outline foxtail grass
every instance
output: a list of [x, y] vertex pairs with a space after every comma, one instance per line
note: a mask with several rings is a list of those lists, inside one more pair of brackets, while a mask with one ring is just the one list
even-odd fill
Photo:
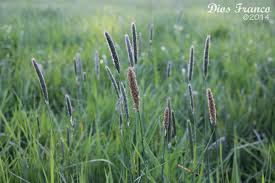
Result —
[[118, 55], [113, 41], [109, 33], [108, 32], [104, 32], [105, 37], [110, 51], [113, 62], [114, 65], [118, 73], [120, 73], [120, 65]]
[[[211, 134], [214, 134], [213, 135], [215, 139], [216, 137], [215, 131], [216, 123], [216, 110], [215, 103], [212, 92], [211, 93], [211, 89], [207, 88], [206, 93], [206, 97], [208, 104], [208, 113], [212, 131]], [[207, 157], [208, 173], [208, 180], [209, 182], [210, 170], [209, 153], [209, 149], [207, 147]], [[211, 142], [212, 135], [211, 135], [209, 141]]]
[[191, 46], [190, 51], [189, 59], [188, 72], [188, 77], [189, 83], [192, 79], [193, 72], [194, 66], [194, 46]]
[[[203, 65], [203, 81], [204, 85], [203, 90], [203, 94], [206, 90], [207, 92], [207, 78], [208, 72], [209, 58], [210, 40], [210, 36], [208, 35], [206, 39], [204, 48]], [[207, 136], [208, 131], [207, 114], [207, 103], [208, 99], [204, 97], [204, 132], [204, 136]], [[209, 152], [207, 149], [206, 154], [206, 159], [207, 171], [207, 182], [209, 183], [210, 181], [210, 167], [209, 156]]]
[[134, 63], [137, 64], [138, 60], [138, 40], [136, 27], [135, 23], [132, 23], [132, 27], [131, 25], [132, 31], [132, 37], [133, 51], [133, 55]]
[[216, 152], [217, 164], [218, 164], [216, 173], [217, 173], [216, 177], [218, 177], [219, 160], [219, 152], [217, 142], [217, 131], [216, 124], [217, 126], [216, 112], [216, 108], [215, 101], [213, 95], [213, 94], [210, 88], [207, 89], [207, 94], [208, 106], [208, 110], [209, 118], [211, 126], [211, 130], [213, 134], [213, 143], [216, 143]]
[[172, 110], [171, 103], [171, 99], [169, 96], [167, 99], [167, 105], [169, 114], [169, 118], [168, 121], [169, 119], [168, 126], [168, 133], [167, 137], [168, 141], [168, 146], [170, 144], [171, 140], [171, 124], [172, 114], [171, 116]]
[[192, 86], [189, 82], [188, 86], [189, 94], [190, 101], [190, 105], [192, 113], [194, 113], [194, 104], [193, 93]]
[[168, 115], [170, 115], [169, 111], [169, 107], [167, 106], [164, 111], [163, 118], [163, 125], [164, 133], [163, 144], [162, 161], [162, 169], [161, 171], [162, 183], [164, 183], [164, 168], [165, 158], [165, 154], [166, 144], [168, 144], [168, 138], [169, 132], [168, 134], [170, 124], [169, 123], [170, 116]]
[[[142, 151], [141, 155], [144, 160], [146, 160], [145, 156], [144, 141], [143, 125], [141, 117], [140, 108], [140, 103], [139, 90], [137, 82], [136, 77], [135, 71], [133, 67], [129, 67], [127, 72], [128, 82], [132, 98], [135, 111], [137, 112], [137, 114], [139, 122], [139, 126], [141, 139]], [[139, 165], [139, 176], [140, 174], [140, 169], [141, 169]], [[137, 123], [136, 126], [137, 127], [138, 127]]]
[[56, 126], [58, 127], [58, 131], [59, 129], [60, 131], [58, 123], [56, 122], [55, 117], [50, 107], [49, 101], [48, 92], [45, 80], [42, 72], [40, 67], [34, 58], [32, 60], [32, 64], [38, 77], [39, 81], [43, 96], [46, 106], [47, 112], [49, 116], [51, 121], [56, 124]]
[[163, 124], [163, 125], [165, 132], [165, 136], [168, 136], [169, 127], [170, 125], [169, 126], [170, 116], [169, 107], [166, 107], [164, 111]]
[[208, 77], [207, 76], [208, 71], [209, 57], [210, 40], [210, 35], [208, 35], [205, 41], [204, 53], [203, 62], [203, 68], [204, 78]]
[[[189, 98], [190, 102], [190, 109], [191, 113], [190, 115], [191, 121], [187, 121], [189, 138], [190, 148], [190, 156], [191, 154], [193, 168], [195, 167], [194, 150], [194, 145], [196, 142], [196, 131], [194, 130], [194, 136], [193, 133], [192, 127], [194, 129], [196, 128], [196, 123], [194, 107], [194, 100], [192, 87], [191, 83], [188, 83]], [[195, 175], [193, 173], [192, 178], [192, 182], [194, 182]], [[192, 124], [191, 122], [192, 120]]]
[[216, 126], [216, 108], [214, 98], [212, 92], [210, 88], [208, 88], [207, 91], [208, 108], [209, 113], [209, 117], [211, 125], [214, 127]]
[[39, 80], [40, 85], [44, 99], [44, 100], [47, 105], [49, 104], [49, 100], [47, 88], [45, 80], [42, 72], [41, 69], [35, 59], [33, 57], [32, 62], [33, 65]]
[[169, 62], [168, 62], [166, 70], [166, 77], [169, 78], [171, 76], [172, 64]]
[[68, 94], [66, 94], [65, 97], [67, 109], [68, 114], [70, 119], [70, 124], [71, 122], [72, 127], [74, 127], [73, 117], [72, 113], [73, 111], [71, 102], [70, 98]]
[[134, 67], [134, 59], [132, 46], [128, 35], [126, 33], [125, 38], [125, 42], [128, 55], [129, 65], [132, 67]]
[[135, 71], [133, 67], [129, 67], [128, 70], [128, 75], [127, 73], [128, 78], [128, 82], [129, 84], [130, 90], [134, 105], [134, 109], [138, 112], [139, 110], [140, 100], [139, 95], [139, 91], [137, 83]]

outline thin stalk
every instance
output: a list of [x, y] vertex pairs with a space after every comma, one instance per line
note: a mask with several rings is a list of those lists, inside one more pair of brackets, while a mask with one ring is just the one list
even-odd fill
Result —
[[[192, 165], [194, 162], [193, 163], [194, 160], [194, 152], [193, 139], [193, 135], [191, 127], [191, 124], [189, 120], [188, 122], [188, 130], [189, 138], [190, 150], [190, 154], [192, 161]], [[192, 182], [194, 182], [194, 174], [192, 177]], [[193, 165], [192, 168], [194, 167]]]
[[[122, 113], [120, 113], [119, 118], [120, 128], [119, 126], [120, 130], [119, 128], [120, 132], [120, 143], [122, 144], [121, 148], [122, 158], [123, 163], [125, 166], [125, 161], [124, 148], [123, 133], [122, 118]], [[124, 174], [123, 177], [125, 177]]]
[[144, 140], [143, 127], [142, 123], [141, 116], [140, 112], [138, 111], [139, 122], [140, 128], [141, 139], [142, 145], [142, 158], [144, 154]]
[[65, 154], [64, 149], [64, 144], [62, 139], [60, 139], [61, 143], [61, 152], [62, 156], [61, 163], [64, 167]]
[[[195, 129], [196, 127], [195, 111], [193, 95], [191, 84], [189, 82], [188, 86], [190, 97], [190, 110], [192, 123], [189, 123], [189, 128], [188, 126], [189, 132], [190, 144], [191, 148], [190, 148], [192, 152], [191, 151], [192, 162], [193, 164], [192, 169], [196, 168], [195, 167], [194, 164], [195, 166], [194, 149], [194, 142], [196, 142], [196, 130], [194, 130], [194, 137], [192, 131], [191, 132], [191, 128]], [[193, 173], [192, 178], [192, 183], [194, 182], [195, 176]]]
[[[131, 162], [131, 156], [132, 158], [131, 153], [131, 148], [129, 151], [129, 158], [128, 156], [127, 161], [129, 172], [129, 178], [130, 182], [133, 182], [133, 178], [132, 169], [131, 171], [132, 167]], [[125, 141], [124, 146], [128, 145], [129, 143], [129, 139], [130, 141], [130, 147], [132, 143], [131, 141], [132, 133], [132, 132], [128, 130], [126, 130], [125, 133], [126, 138]], [[127, 151], [127, 147], [126, 150], [126, 152], [128, 155]]]
[[212, 131], [213, 129], [213, 139], [214, 143], [217, 143], [215, 144], [216, 150], [216, 155], [217, 157], [216, 156], [217, 164], [217, 168], [216, 177], [220, 176], [218, 175], [219, 161], [219, 151], [217, 141], [216, 127], [213, 127]]
[[170, 156], [171, 158], [170, 154], [171, 156], [171, 143], [172, 142], [168, 143], [168, 179], [170, 183], [171, 181], [171, 161]]
[[164, 173], [163, 175], [164, 169], [165, 155], [165, 151], [166, 147], [165, 149], [166, 145], [166, 139], [164, 135], [164, 139], [163, 137], [164, 141], [163, 139], [163, 145], [162, 160], [162, 169], [161, 173], [162, 179], [162, 183], [164, 183]]
[[50, 118], [51, 122], [55, 124], [58, 131], [60, 134], [60, 128], [58, 124], [55, 119], [54, 114], [50, 107], [50, 104], [48, 103], [46, 104], [47, 110], [47, 112]]
[[[193, 122], [193, 126], [194, 128], [192, 129], [197, 129], [196, 128], [196, 123], [195, 112], [194, 111], [192, 112]], [[196, 157], [196, 155], [197, 150], [195, 150], [195, 154], [193, 154], [193, 167], [193, 171], [195, 168], [195, 160], [196, 158], [194, 158], [195, 157]], [[195, 142], [196, 145], [196, 131], [197, 130], [194, 130], [194, 137], [193, 144]], [[193, 172], [192, 178], [192, 182], [194, 182], [195, 176], [195, 175]], [[197, 146], [194, 147], [196, 148]], [[192, 109], [194, 110], [196, 109]]]
[[207, 156], [207, 182], [210, 183], [210, 168], [209, 157], [209, 153], [208, 146], [206, 150]]
[[[207, 98], [203, 97], [205, 98], [204, 103], [204, 136], [206, 136], [207, 130]], [[205, 96], [205, 94], [207, 87], [207, 80], [204, 76], [204, 85], [203, 94], [202, 92], [203, 96]]]
[[[207, 131], [207, 98], [205, 98], [204, 101], [204, 137], [206, 137]], [[206, 152], [207, 160], [206, 164], [207, 168], [207, 182], [210, 183], [210, 171], [209, 156], [209, 152], [207, 147]], [[207, 80], [205, 76], [204, 79], [204, 84], [203, 95], [204, 97], [207, 87]]]
[[222, 179], [222, 183], [224, 182], [224, 174], [223, 165], [223, 161], [222, 148], [222, 144], [221, 142], [219, 147], [220, 155], [220, 159], [221, 169]]
[[[146, 161], [144, 147], [144, 139], [143, 124], [142, 123], [140, 111], [138, 109], [137, 113], [138, 112], [139, 121], [140, 129], [141, 138], [142, 148], [142, 155], [141, 153], [142, 157], [142, 158], [144, 162], [145, 165]], [[145, 168], [145, 175], [146, 173], [146, 166]]]
[[[210, 165], [209, 160], [210, 162], [209, 157], [209, 142], [208, 144], [206, 148], [207, 157], [207, 161], [208, 173], [207, 172], [208, 176], [208, 180], [210, 183]], [[216, 142], [216, 136], [215, 127], [213, 127], [211, 131], [212, 131], [211, 134], [210, 139], [209, 137], [209, 141], [210, 143], [212, 141], [212, 137], [214, 142]], [[218, 154], [218, 149], [217, 151], [217, 156]]]
[[[138, 144], [137, 143], [138, 132], [136, 131], [138, 131], [137, 127], [138, 129], [138, 118], [137, 120], [138, 116], [137, 118], [138, 113], [136, 116], [136, 118], [135, 129], [134, 127], [135, 131], [133, 135], [133, 140], [134, 148], [137, 148]], [[139, 156], [137, 161], [138, 161], [137, 165], [138, 163], [138, 177], [140, 174], [140, 168], [141, 170], [140, 163], [140, 159]]]

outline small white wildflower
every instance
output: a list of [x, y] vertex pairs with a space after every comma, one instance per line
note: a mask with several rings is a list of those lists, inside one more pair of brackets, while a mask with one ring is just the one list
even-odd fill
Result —
[[186, 71], [186, 69], [184, 68], [182, 68], [182, 74], [185, 75]]
[[161, 50], [164, 51], [166, 51], [166, 47], [165, 46], [161, 46]]
[[174, 26], [175, 31], [181, 32], [183, 30], [183, 26], [176, 24]]
[[268, 57], [267, 60], [269, 63], [273, 61], [273, 58], [272, 57]]

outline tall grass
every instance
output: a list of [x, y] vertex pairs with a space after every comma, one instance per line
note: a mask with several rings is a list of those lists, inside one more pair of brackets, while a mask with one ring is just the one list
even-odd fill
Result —
[[[274, 80], [271, 76], [273, 63], [272, 41], [270, 28], [268, 23], [254, 25], [235, 22], [242, 30], [231, 27], [231, 20], [222, 21], [216, 16], [201, 15], [190, 9], [172, 13], [169, 5], [163, 6], [167, 8], [164, 12], [161, 0], [155, 10], [158, 16], [150, 17], [142, 7], [139, 13], [126, 5], [111, 9], [105, 6], [105, 11], [92, 11], [78, 19], [68, 6], [66, 12], [50, 6], [29, 11], [29, 7], [5, 16], [10, 8], [5, 5], [1, 6], [0, 53], [0, 172], [0, 182], [165, 182], [232, 182], [273, 182], [274, 176], [272, 169], [274, 142], [267, 127], [273, 119], [272, 110], [272, 89]], [[30, 55], [34, 55], [39, 62], [33, 60], [34, 71], [26, 60], [30, 60]], [[180, 72], [188, 67], [187, 83]], [[136, 17], [135, 23], [128, 27], [129, 17]], [[102, 36], [102, 30], [108, 30], [112, 33], [115, 43], [108, 32]], [[75, 72], [69, 60], [74, 57]], [[206, 33], [211, 34], [211, 51], [210, 48], [210, 36], [203, 40]], [[155, 23], [148, 30], [148, 22]], [[89, 16], [96, 12], [102, 16]], [[106, 70], [106, 74], [99, 68], [103, 66]], [[194, 45], [188, 54], [189, 45]], [[36, 73], [38, 81], [32, 79]], [[164, 105], [167, 95], [171, 96]], [[129, 36], [124, 37], [127, 28]], [[111, 57], [106, 56], [109, 50]], [[38, 84], [42, 90], [38, 91]]]

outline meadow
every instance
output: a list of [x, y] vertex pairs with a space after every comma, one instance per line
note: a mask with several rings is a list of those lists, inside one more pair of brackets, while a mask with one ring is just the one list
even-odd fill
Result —
[[[184, 1], [131, 1], [127, 0], [81, 1], [12, 1], [0, 1], [0, 182], [142, 182], [220, 182], [224, 183], [253, 182], [265, 182], [270, 183], [275, 181], [275, 128], [273, 124], [275, 117], [275, 32], [274, 11], [275, 5], [273, 1], [263, 1], [264, 5], [271, 6], [270, 20], [256, 21], [243, 21], [240, 15], [207, 13], [207, 2], [201, 1], [188, 2]], [[125, 40], [125, 34], [129, 35], [130, 52], [134, 55], [133, 22], [136, 28], [137, 46], [136, 59], [128, 56]], [[113, 63], [105, 32], [112, 38], [118, 59], [119, 67]], [[205, 68], [205, 54], [209, 56], [206, 72]], [[209, 50], [205, 53], [205, 47], [208, 38]], [[234, 0], [223, 2], [228, 5], [234, 4]], [[257, 1], [242, 1], [248, 3], [260, 3]], [[43, 82], [43, 77], [46, 85], [43, 90]]]

